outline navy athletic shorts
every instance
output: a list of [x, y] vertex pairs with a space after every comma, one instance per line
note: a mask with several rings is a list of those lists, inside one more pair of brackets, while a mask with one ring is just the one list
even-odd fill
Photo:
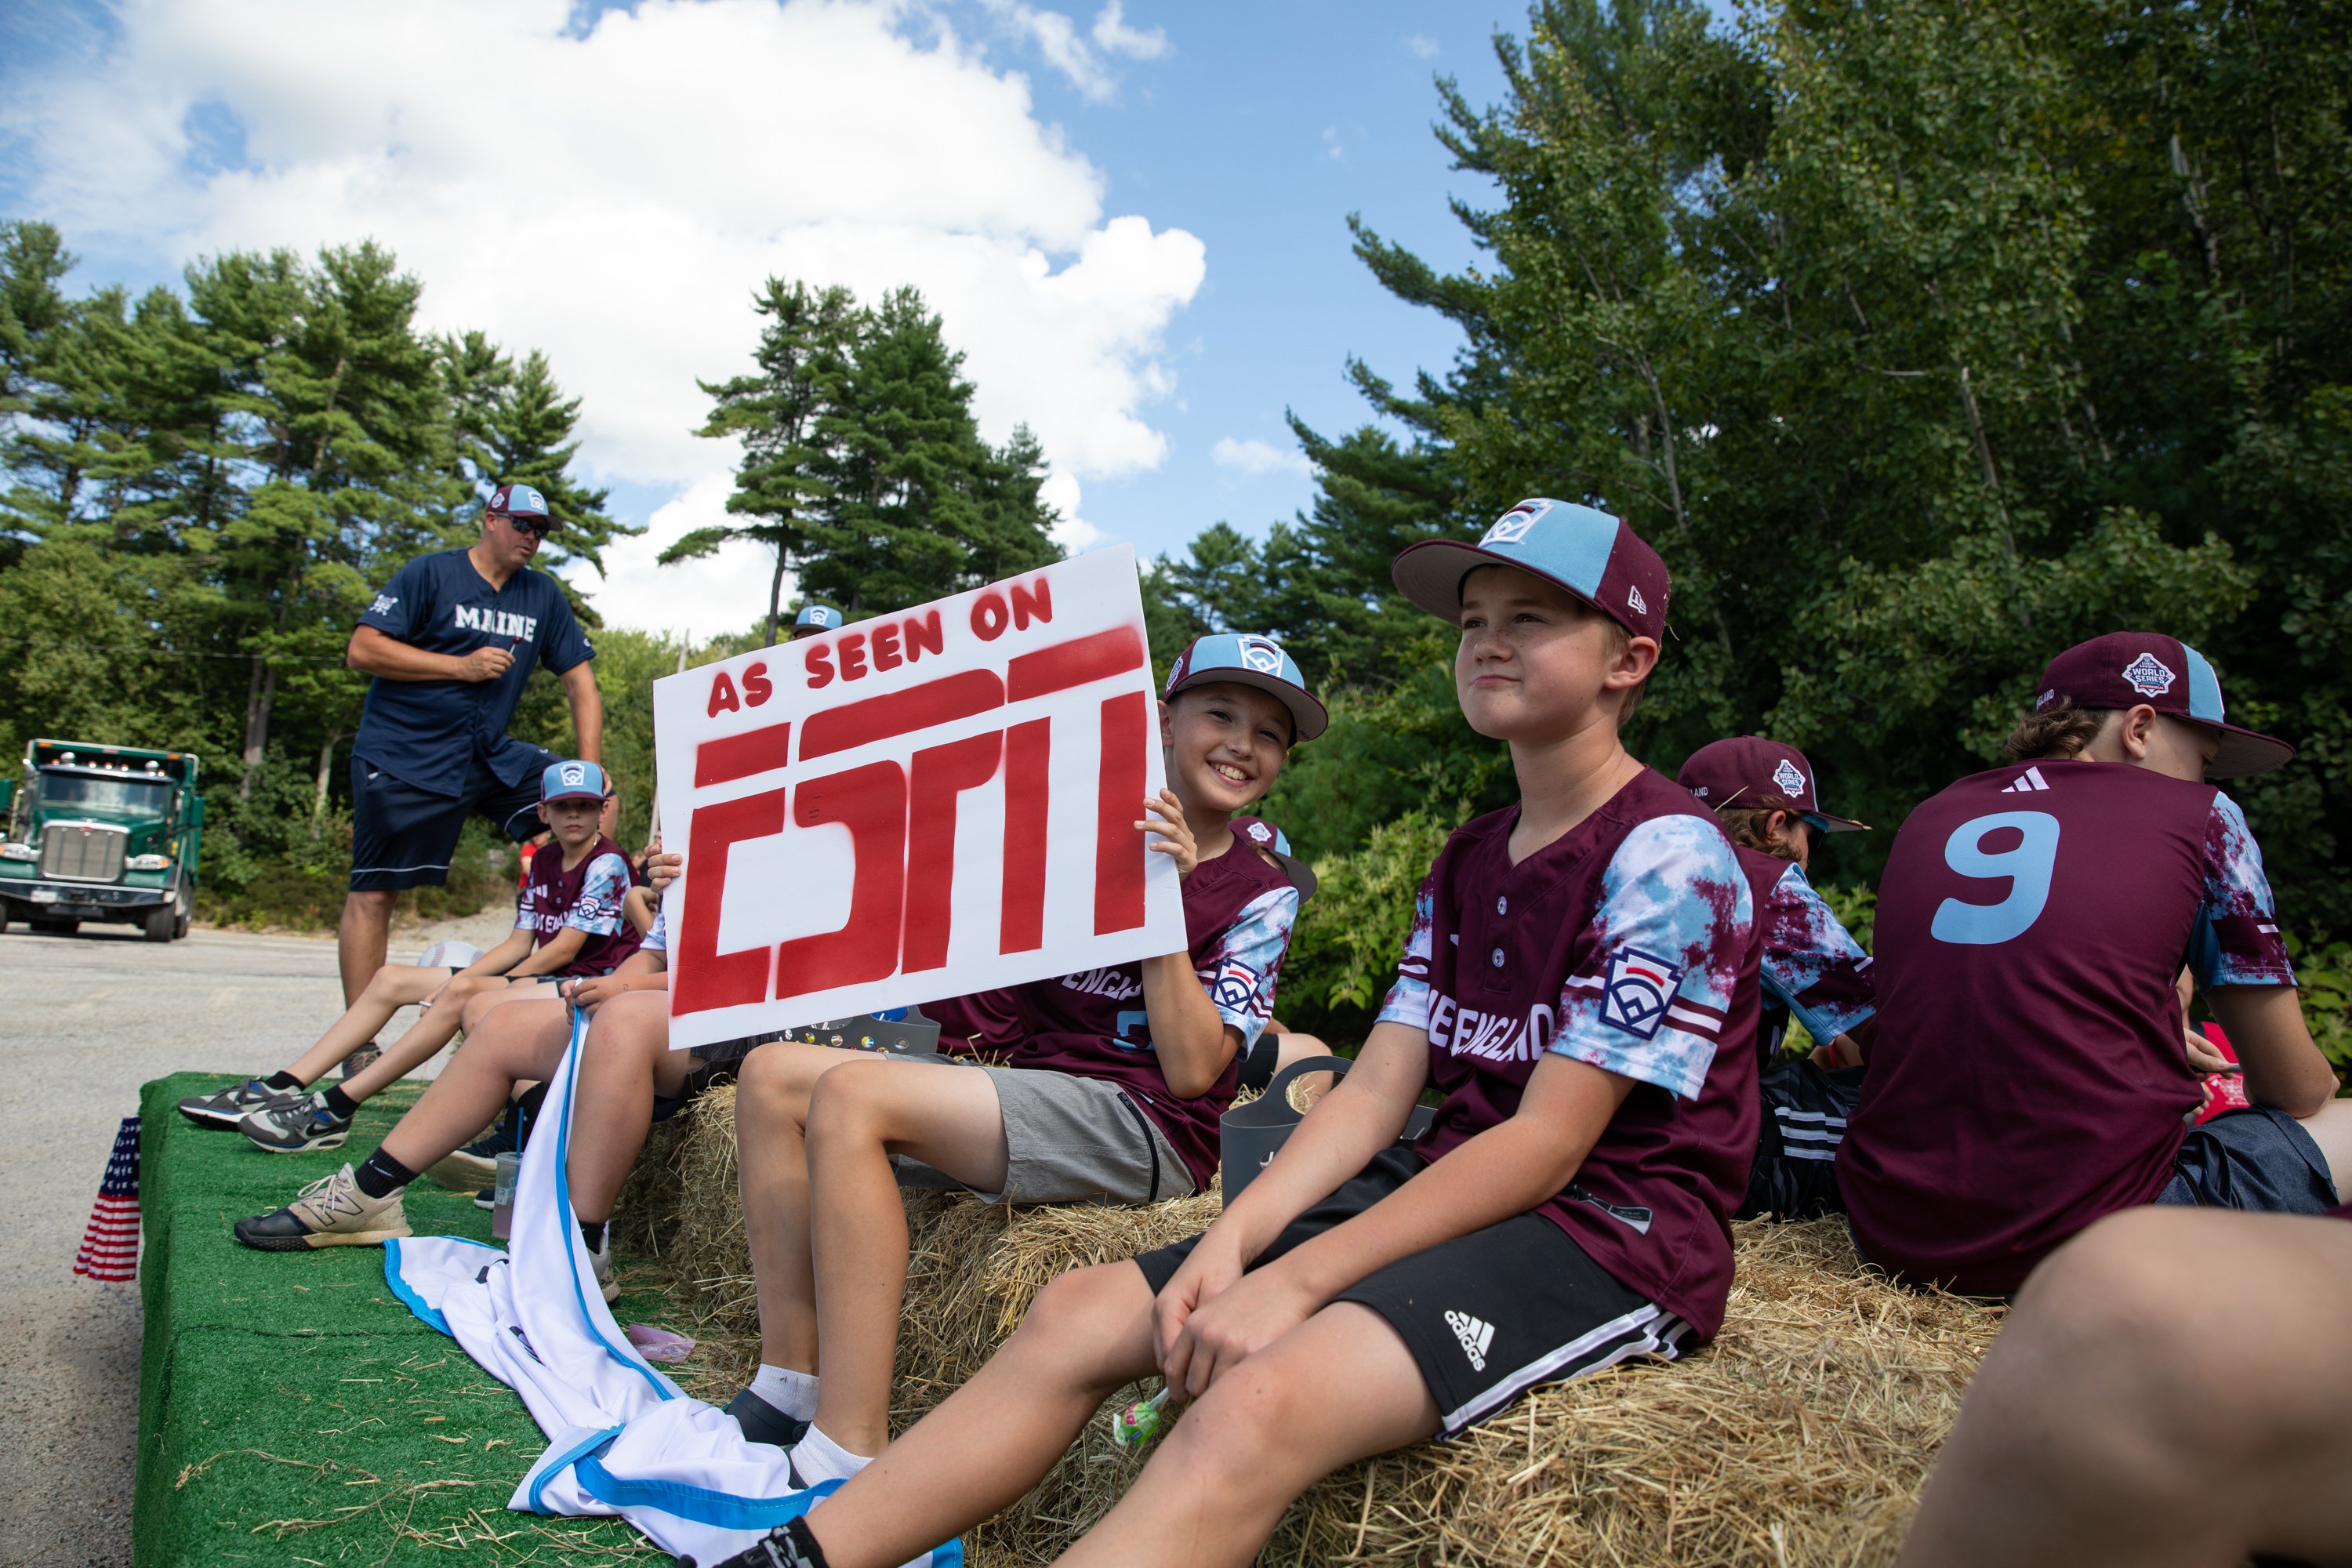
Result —
[[2295, 1215], [2324, 1215], [2339, 1202], [2324, 1153], [2296, 1119], [2274, 1108], [2256, 1107], [2228, 1111], [2189, 1131], [2175, 1160], [2173, 1175], [2153, 1200], [2157, 1205], [2201, 1206]]
[[1824, 1069], [1807, 1058], [1775, 1063], [1759, 1075], [1760, 1118], [1759, 1145], [1747, 1195], [1735, 1217], [1796, 1220], [1844, 1212], [1834, 1173], [1834, 1157], [1859, 1097], [1864, 1068]]
[[487, 818], [517, 843], [542, 830], [537, 816], [540, 769], [562, 760], [544, 751], [525, 785], [509, 787], [486, 768], [477, 767], [474, 786], [467, 796], [438, 795], [415, 787], [355, 755], [351, 763], [354, 817], [351, 890], [383, 890], [443, 885], [466, 818], [476, 814]]
[[[1613, 1279], [1559, 1226], [1530, 1212], [1436, 1245], [1374, 1271], [1333, 1299], [1368, 1307], [1391, 1325], [1408, 1348], [1441, 1414], [1441, 1431], [1452, 1436], [1498, 1412], [1535, 1384], [1580, 1378], [1639, 1355], [1672, 1360], [1696, 1338], [1689, 1326]], [[1255, 1268], [1368, 1209], [1424, 1169], [1425, 1161], [1404, 1146], [1380, 1152], [1357, 1176], [1294, 1220], [1250, 1266]], [[1199, 1238], [1195, 1237], [1135, 1258], [1155, 1294], [1165, 1288]]]

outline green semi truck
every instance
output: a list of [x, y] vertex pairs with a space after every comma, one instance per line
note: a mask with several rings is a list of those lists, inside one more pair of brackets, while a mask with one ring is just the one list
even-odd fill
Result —
[[38, 931], [71, 932], [86, 921], [139, 925], [149, 942], [168, 942], [186, 934], [196, 886], [204, 807], [198, 790], [199, 758], [189, 752], [37, 739], [27, 746], [14, 789], [0, 794], [6, 814], [5, 838], [0, 838], [0, 932], [18, 918]]

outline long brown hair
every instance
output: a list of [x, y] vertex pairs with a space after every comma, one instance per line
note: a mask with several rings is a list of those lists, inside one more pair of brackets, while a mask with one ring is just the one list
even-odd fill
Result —
[[2037, 710], [2021, 719], [2005, 742], [2005, 749], [2019, 762], [2072, 759], [2080, 755], [2095, 739], [2116, 710], [2077, 708], [2067, 699], [2060, 699], [2054, 706]]

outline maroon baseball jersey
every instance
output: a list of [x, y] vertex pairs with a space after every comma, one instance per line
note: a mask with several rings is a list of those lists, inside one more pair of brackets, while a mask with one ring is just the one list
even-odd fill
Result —
[[[979, 1016], [984, 1049], [1003, 1037], [1003, 998], [1010, 998], [1023, 1026], [1003, 1054], [1006, 1066], [1062, 1071], [1118, 1084], [1152, 1118], [1188, 1168], [1197, 1189], [1206, 1188], [1219, 1163], [1219, 1119], [1238, 1090], [1240, 1052], [1207, 1093], [1194, 1100], [1177, 1099], [1170, 1089], [1154, 1054], [1139, 963], [1127, 963], [963, 999], [958, 1020]], [[1190, 952], [1195, 972], [1223, 1020], [1241, 1032], [1244, 1053], [1265, 1024], [1300, 900], [1289, 876], [1237, 836], [1225, 854], [1198, 864], [1181, 886]]]
[[640, 937], [625, 918], [625, 900], [631, 884], [626, 857], [611, 839], [600, 836], [574, 867], [566, 871], [560, 844], [544, 845], [530, 859], [529, 882], [518, 904], [517, 929], [532, 931], [538, 946], [543, 946], [564, 928], [583, 932], [583, 945], [571, 962], [553, 973], [562, 976], [594, 976], [608, 973], [640, 946]]
[[1898, 832], [1882, 882], [1875, 927], [1880, 1016], [1859, 1101], [1836, 1164], [1857, 1243], [1872, 1259], [1906, 1279], [1986, 1295], [2013, 1292], [2048, 1251], [2106, 1213], [2150, 1201], [2166, 1183], [2200, 1089], [2186, 1058], [2175, 979], [2186, 963], [2201, 986], [2294, 984], [2257, 847], [2236, 805], [2216, 789], [2124, 764], [2047, 760], [1971, 775], [1919, 805]]
[[1569, 1233], [1612, 1277], [1708, 1337], [1719, 1327], [1733, 1269], [1727, 1219], [1745, 1193], [1757, 1142], [1758, 943], [1749, 881], [1727, 837], [1685, 790], [1647, 769], [1561, 838], [1513, 865], [1507, 840], [1519, 817], [1517, 806], [1470, 822], [1450, 838], [1421, 889], [1410, 944], [1381, 1016], [1428, 1034], [1433, 1086], [1444, 1100], [1417, 1151], [1434, 1161], [1517, 1113], [1528, 1079], [1549, 1050], [1636, 1080], [1568, 1186], [1534, 1210]]

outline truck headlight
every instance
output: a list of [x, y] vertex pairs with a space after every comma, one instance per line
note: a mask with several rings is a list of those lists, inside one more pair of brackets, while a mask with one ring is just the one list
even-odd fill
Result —
[[125, 863], [129, 870], [147, 872], [167, 870], [172, 861], [168, 856], [158, 854], [144, 854], [131, 857]]
[[0, 843], [0, 858], [25, 861], [33, 861], [38, 859], [38, 852], [33, 845], [13, 842]]

